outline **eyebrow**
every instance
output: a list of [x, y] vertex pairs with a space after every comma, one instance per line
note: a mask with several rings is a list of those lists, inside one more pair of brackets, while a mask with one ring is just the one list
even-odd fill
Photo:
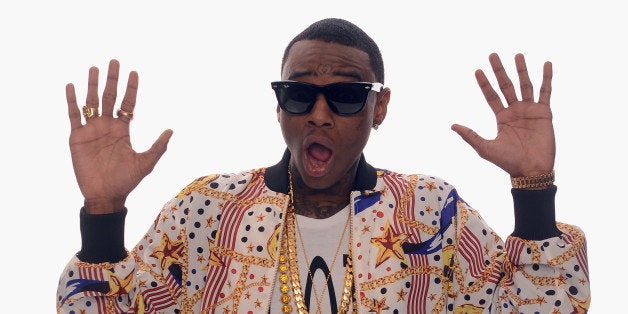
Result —
[[[358, 81], [363, 81], [363, 80], [362, 76], [355, 72], [339, 71], [333, 71], [330, 75], [348, 77], [356, 79]], [[291, 73], [288, 78], [290, 80], [296, 80], [296, 79], [308, 76], [314, 76], [316, 75], [314, 71], [308, 71], [299, 71]]]

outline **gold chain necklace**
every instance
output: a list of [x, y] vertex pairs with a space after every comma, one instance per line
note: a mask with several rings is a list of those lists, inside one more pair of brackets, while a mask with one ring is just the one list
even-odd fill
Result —
[[[286, 220], [283, 234], [282, 235], [282, 244], [279, 259], [280, 281], [281, 283], [280, 290], [282, 294], [281, 299], [283, 305], [282, 309], [284, 313], [292, 313], [292, 308], [288, 282], [292, 287], [293, 296], [299, 314], [309, 314], [303, 298], [297, 261], [297, 256], [295, 226], [294, 200], [291, 171], [288, 167], [289, 181], [289, 203], [286, 215]], [[352, 300], [353, 275], [352, 252], [353, 223], [349, 218], [350, 224], [349, 255], [347, 259], [343, 289], [340, 306], [338, 313], [348, 313], [349, 303], [353, 301], [353, 312], [357, 313], [356, 300], [355, 295]]]
[[[349, 208], [348, 212], [348, 216], [340, 239], [333, 259], [328, 273], [326, 277], [325, 282], [324, 288], [320, 295], [319, 295], [317, 290], [314, 284], [314, 280], [313, 276], [309, 267], [308, 266], [308, 271], [309, 277], [312, 283], [312, 289], [313, 289], [317, 304], [317, 313], [321, 313], [321, 303], [328, 286], [328, 283], [338, 255], [348, 226], [349, 224], [351, 211]], [[302, 250], [306, 261], [310, 261], [307, 255], [305, 246], [302, 234], [298, 220], [295, 215], [295, 221], [298, 234], [301, 245]]]

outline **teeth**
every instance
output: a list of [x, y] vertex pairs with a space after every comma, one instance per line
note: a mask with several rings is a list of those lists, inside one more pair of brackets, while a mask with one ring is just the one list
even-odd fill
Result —
[[319, 167], [324, 165], [325, 163], [326, 162], [317, 159], [313, 159], [312, 162], [315, 166], [319, 166]]

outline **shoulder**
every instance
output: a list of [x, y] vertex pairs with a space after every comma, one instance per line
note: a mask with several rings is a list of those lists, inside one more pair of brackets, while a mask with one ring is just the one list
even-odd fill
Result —
[[258, 168], [235, 173], [210, 174], [199, 177], [188, 184], [163, 206], [159, 215], [178, 218], [185, 218], [192, 213], [216, 215], [228, 210], [240, 210], [255, 204], [283, 204], [285, 201], [282, 195], [269, 190], [264, 181], [264, 173], [267, 168]]
[[415, 189], [420, 191], [425, 189], [430, 192], [437, 190], [438, 191], [448, 192], [454, 189], [453, 185], [441, 177], [429, 174], [418, 173], [408, 174], [400, 173], [384, 169], [377, 169], [378, 185], [381, 184], [387, 187], [393, 185], [406, 186], [409, 188]]
[[222, 193], [235, 194], [241, 192], [248, 187], [264, 185], [263, 176], [266, 168], [259, 168], [235, 173], [212, 174], [201, 176], [190, 183], [177, 194], [176, 198], [182, 198], [190, 195], [195, 192], [200, 194], [211, 195], [218, 193]]

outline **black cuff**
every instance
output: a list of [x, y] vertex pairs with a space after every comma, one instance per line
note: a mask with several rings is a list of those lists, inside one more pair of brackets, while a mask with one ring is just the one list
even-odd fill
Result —
[[555, 218], [555, 196], [557, 189], [556, 185], [542, 190], [533, 190], [511, 189], [513, 197], [515, 216], [515, 227], [511, 236], [529, 240], [541, 240], [559, 236], [563, 233], [557, 228]]
[[80, 212], [80, 228], [82, 240], [82, 245], [81, 250], [77, 255], [80, 260], [89, 263], [99, 263], [106, 262], [115, 263], [127, 258], [127, 253], [124, 244], [124, 235], [125, 217], [127, 213], [126, 207], [122, 211], [110, 214], [100, 214], [96, 215], [88, 214], [83, 207]]

